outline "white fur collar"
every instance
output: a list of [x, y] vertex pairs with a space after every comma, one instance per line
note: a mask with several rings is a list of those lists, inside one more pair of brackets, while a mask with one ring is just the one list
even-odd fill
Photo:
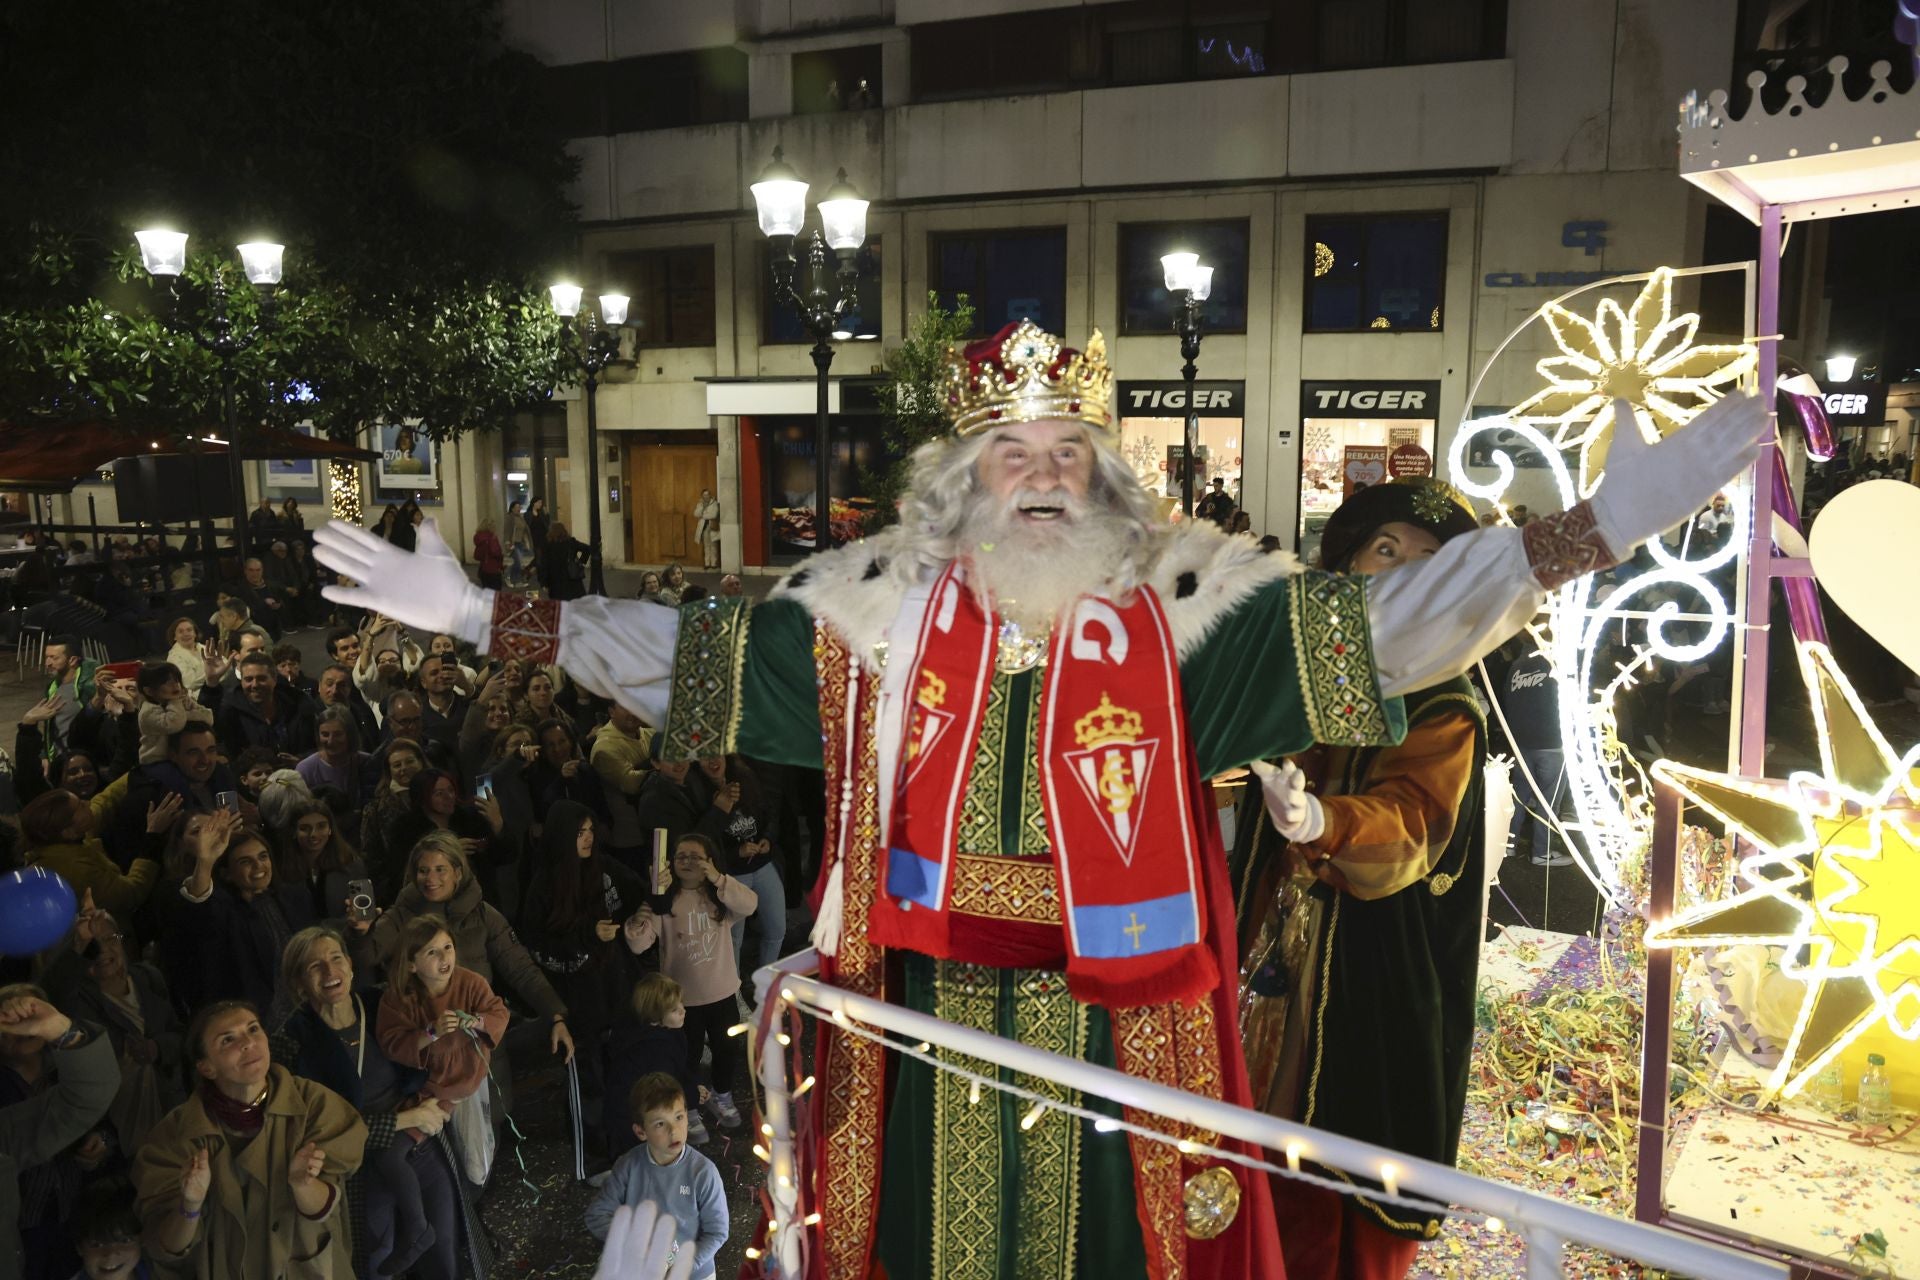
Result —
[[[1227, 535], [1207, 521], [1191, 521], [1155, 532], [1157, 546], [1148, 577], [1167, 614], [1179, 659], [1189, 656], [1220, 620], [1265, 584], [1293, 575], [1300, 566], [1291, 552], [1263, 553], [1251, 538]], [[871, 663], [875, 646], [886, 637], [913, 582], [905, 571], [895, 573], [892, 561], [904, 542], [904, 532], [896, 525], [876, 535], [810, 558], [776, 584], [772, 597], [793, 599], [841, 635], [853, 650]]]

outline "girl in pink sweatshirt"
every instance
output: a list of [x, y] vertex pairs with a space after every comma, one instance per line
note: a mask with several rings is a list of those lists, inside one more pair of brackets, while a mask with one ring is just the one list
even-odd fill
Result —
[[738, 1128], [742, 1118], [730, 1095], [735, 1070], [744, 1070], [741, 1043], [727, 1031], [739, 1021], [740, 1011], [736, 998], [740, 983], [731, 930], [734, 920], [753, 915], [758, 897], [750, 888], [717, 870], [718, 849], [707, 835], [691, 832], [676, 840], [670, 863], [675, 884], [663, 898], [642, 906], [623, 926], [627, 947], [637, 955], [659, 942], [661, 971], [682, 987], [689, 1062], [698, 1063], [703, 1039], [712, 1056], [712, 1092], [704, 1104], [722, 1129]]
[[[505, 1033], [509, 1017], [506, 1005], [479, 974], [457, 966], [455, 947], [442, 918], [424, 914], [407, 922], [388, 962], [388, 986], [379, 1006], [376, 1033], [380, 1048], [393, 1063], [424, 1071], [426, 1078], [404, 1105], [411, 1107], [430, 1100], [449, 1116], [457, 1103], [485, 1085], [492, 1052]], [[378, 1270], [384, 1277], [402, 1274], [436, 1242], [436, 1232], [426, 1218], [419, 1185], [408, 1162], [410, 1152], [427, 1135], [412, 1127], [396, 1133], [394, 1143], [368, 1161], [388, 1187], [395, 1203], [394, 1247]]]

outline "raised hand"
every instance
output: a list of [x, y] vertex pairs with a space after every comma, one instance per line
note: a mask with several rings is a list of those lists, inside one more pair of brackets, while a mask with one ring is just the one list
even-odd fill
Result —
[[689, 1280], [698, 1253], [690, 1241], [680, 1246], [676, 1241], [677, 1222], [671, 1215], [661, 1214], [653, 1201], [643, 1201], [635, 1206], [620, 1205], [615, 1211], [593, 1280]]
[[304, 1190], [311, 1190], [319, 1180], [325, 1166], [325, 1153], [317, 1143], [310, 1141], [297, 1150], [288, 1168], [289, 1187], [297, 1194]]
[[1592, 499], [1596, 518], [1613, 554], [1627, 558], [1638, 544], [1660, 534], [1694, 515], [1720, 488], [1753, 466], [1772, 431], [1764, 402], [1758, 397], [1736, 392], [1713, 403], [1683, 427], [1656, 443], [1647, 444], [1635, 422], [1631, 405], [1619, 399], [1614, 404], [1615, 423], [1606, 469]]
[[465, 618], [484, 596], [469, 582], [465, 569], [438, 532], [436, 521], [429, 519], [419, 526], [416, 552], [408, 553], [367, 530], [335, 520], [316, 531], [314, 555], [323, 565], [362, 584], [357, 586], [327, 586], [322, 595], [336, 603], [378, 612], [409, 626], [458, 636], [470, 633]]
[[51, 719], [57, 714], [62, 700], [57, 696], [50, 696], [31, 707], [22, 716], [19, 724], [26, 725], [39, 724]]
[[209, 1154], [205, 1147], [196, 1147], [182, 1174], [181, 1191], [182, 1209], [188, 1213], [198, 1212], [210, 1191], [212, 1177]]
[[1290, 761], [1285, 761], [1277, 768], [1262, 761], [1254, 761], [1251, 767], [1262, 785], [1264, 805], [1278, 833], [1291, 843], [1310, 843], [1325, 832], [1324, 812], [1318, 799], [1307, 791], [1303, 772]]
[[50, 1041], [57, 1040], [71, 1029], [71, 1019], [46, 1002], [30, 995], [0, 1002], [0, 1032], [19, 1037], [40, 1039]]
[[168, 830], [178, 818], [183, 809], [184, 799], [179, 793], [168, 793], [160, 801], [148, 805], [146, 820], [146, 829], [149, 834], [157, 834]]

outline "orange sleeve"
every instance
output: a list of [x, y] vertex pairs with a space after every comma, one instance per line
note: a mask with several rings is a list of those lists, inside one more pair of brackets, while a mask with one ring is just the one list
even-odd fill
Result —
[[1477, 738], [1475, 721], [1465, 712], [1447, 712], [1413, 726], [1402, 743], [1376, 753], [1363, 792], [1321, 798], [1326, 827], [1318, 841], [1296, 847], [1318, 870], [1320, 877], [1340, 890], [1365, 901], [1388, 896], [1426, 877], [1453, 837], [1473, 767]]

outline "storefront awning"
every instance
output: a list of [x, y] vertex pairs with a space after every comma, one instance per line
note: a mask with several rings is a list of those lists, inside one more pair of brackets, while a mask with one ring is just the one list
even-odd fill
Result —
[[[120, 458], [136, 454], [184, 452], [183, 441], [99, 423], [53, 425], [0, 425], [0, 488], [36, 492], [66, 492]], [[242, 437], [241, 457], [247, 461], [314, 459], [373, 461], [379, 456], [372, 451], [274, 426], [247, 427]], [[227, 451], [226, 443], [210, 443], [204, 437], [194, 445], [194, 452], [219, 456]]]

